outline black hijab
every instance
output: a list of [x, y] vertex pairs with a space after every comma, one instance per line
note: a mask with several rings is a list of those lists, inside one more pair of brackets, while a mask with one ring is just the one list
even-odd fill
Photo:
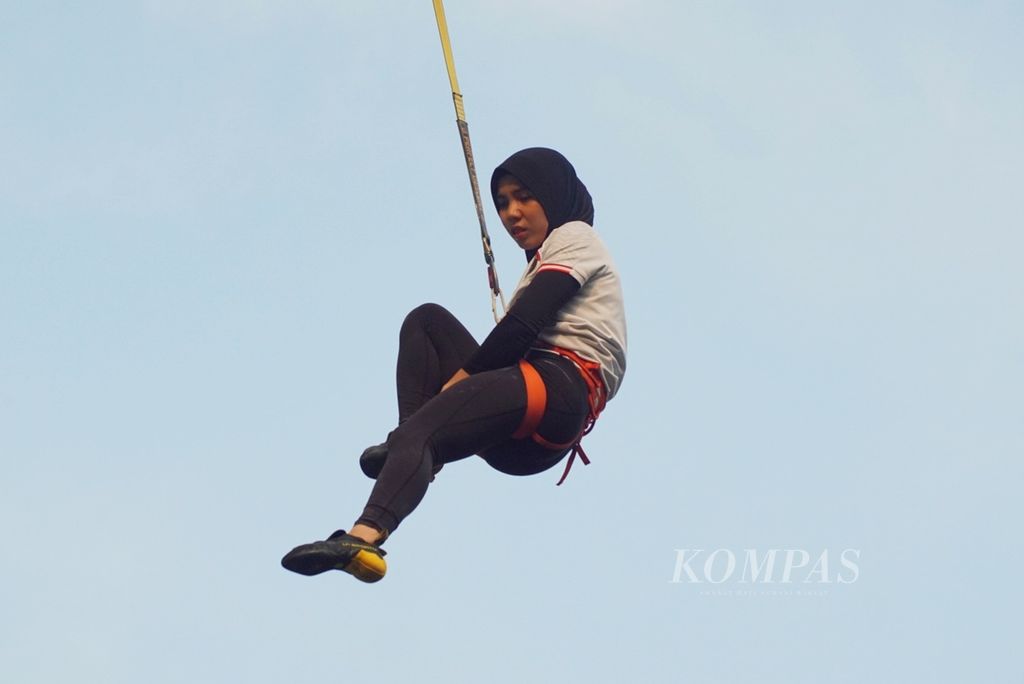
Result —
[[[515, 153], [499, 165], [492, 174], [490, 185], [492, 197], [496, 205], [496, 196], [499, 180], [506, 175], [511, 175], [533, 194], [543, 208], [550, 226], [549, 232], [570, 221], [578, 220], [593, 225], [594, 209], [592, 199], [586, 187], [578, 177], [572, 164], [560, 153], [549, 148], [535, 147], [525, 149]], [[527, 259], [533, 258], [532, 249], [527, 252]]]

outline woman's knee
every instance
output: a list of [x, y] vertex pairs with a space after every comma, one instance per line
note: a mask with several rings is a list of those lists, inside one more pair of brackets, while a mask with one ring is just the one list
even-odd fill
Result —
[[425, 432], [408, 421], [397, 427], [389, 434], [387, 442], [388, 458], [402, 461], [406, 469], [418, 469], [424, 467], [432, 467], [435, 460], [435, 448]]
[[416, 307], [408, 313], [403, 322], [402, 327], [402, 332], [406, 332], [412, 329], [423, 329], [429, 326], [431, 322], [436, 320], [441, 317], [452, 317], [452, 314], [446, 309], [440, 305], [435, 303], [425, 303]]

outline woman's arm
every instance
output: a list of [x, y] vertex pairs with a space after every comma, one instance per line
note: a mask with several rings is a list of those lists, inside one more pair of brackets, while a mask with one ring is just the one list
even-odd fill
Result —
[[530, 284], [520, 293], [515, 303], [484, 341], [478, 350], [445, 385], [442, 390], [473, 374], [512, 365], [522, 358], [540, 332], [552, 322], [560, 309], [580, 288], [580, 284], [569, 274], [552, 270], [539, 272]]

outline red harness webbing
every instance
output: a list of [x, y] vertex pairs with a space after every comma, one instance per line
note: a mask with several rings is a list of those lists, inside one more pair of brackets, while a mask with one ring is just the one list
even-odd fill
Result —
[[573, 447], [560, 480], [556, 484], [561, 485], [566, 478], [577, 455], [588, 466], [590, 461], [581, 445], [581, 439], [591, 431], [606, 403], [607, 392], [600, 374], [600, 364], [587, 360], [570, 350], [550, 346], [549, 350], [571, 360], [580, 372], [588, 387], [588, 416], [581, 431], [572, 441], [562, 444], [552, 443], [541, 436], [537, 431], [546, 408], [547, 398], [546, 388], [542, 379], [533, 365], [523, 358], [518, 363], [524, 379], [527, 397], [527, 407], [522, 421], [512, 437], [516, 439], [529, 438], [548, 449], [557, 450]]

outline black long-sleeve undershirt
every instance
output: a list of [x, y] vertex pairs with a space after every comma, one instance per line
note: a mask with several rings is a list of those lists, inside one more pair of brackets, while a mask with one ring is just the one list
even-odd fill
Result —
[[553, 270], [539, 272], [533, 280], [521, 293], [512, 307], [494, 328], [479, 348], [462, 367], [469, 375], [515, 364], [526, 352], [542, 330], [552, 323], [558, 311], [580, 288], [580, 284], [569, 274]]

